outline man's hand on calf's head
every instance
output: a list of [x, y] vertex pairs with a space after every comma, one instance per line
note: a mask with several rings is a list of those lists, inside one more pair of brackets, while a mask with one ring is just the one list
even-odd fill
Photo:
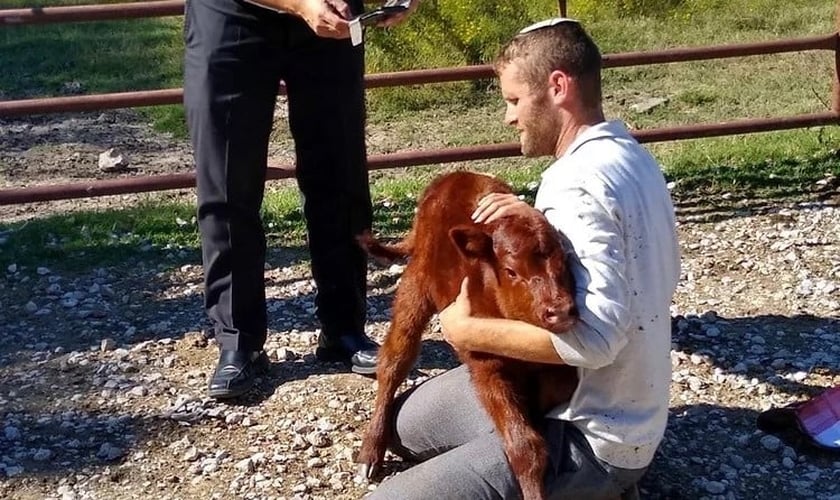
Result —
[[472, 220], [477, 223], [488, 223], [502, 217], [519, 214], [526, 214], [534, 210], [528, 203], [522, 200], [516, 194], [502, 193], [492, 193], [485, 196], [478, 202], [478, 206], [471, 216]]

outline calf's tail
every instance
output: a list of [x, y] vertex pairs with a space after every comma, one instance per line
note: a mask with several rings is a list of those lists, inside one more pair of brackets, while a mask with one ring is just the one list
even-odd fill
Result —
[[392, 244], [386, 244], [382, 243], [373, 236], [369, 230], [365, 230], [364, 232], [356, 237], [358, 243], [365, 252], [372, 257], [381, 262], [390, 263], [410, 256], [413, 250], [414, 234], [413, 230], [402, 240]]

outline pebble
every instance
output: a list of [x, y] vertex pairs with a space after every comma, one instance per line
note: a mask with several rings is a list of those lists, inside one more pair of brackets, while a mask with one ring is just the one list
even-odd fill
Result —
[[773, 452], [778, 451], [781, 445], [781, 441], [776, 437], [771, 435], [767, 435], [761, 438], [760, 443], [765, 450]]
[[23, 473], [25, 469], [21, 466], [7, 466], [5, 469], [5, 473], [7, 477], [12, 478], [20, 475], [23, 474]]
[[250, 457], [239, 461], [235, 464], [235, 469], [241, 472], [249, 473], [253, 472], [254, 468], [254, 464]]
[[331, 440], [329, 436], [326, 432], [320, 431], [314, 431], [308, 434], [307, 434], [305, 438], [308, 443], [316, 447], [326, 447], [332, 444]]
[[124, 453], [122, 449], [113, 445], [109, 443], [103, 443], [100, 447], [96, 455], [99, 459], [106, 461], [112, 461], [117, 459], [121, 457]]
[[245, 415], [241, 413], [234, 412], [226, 415], [225, 418], [225, 423], [234, 425], [240, 423], [244, 419]]
[[20, 439], [21, 435], [20, 430], [16, 427], [9, 425], [4, 428], [4, 436], [7, 441], [15, 441]]
[[202, 474], [207, 475], [211, 474], [215, 472], [219, 469], [219, 462], [215, 459], [209, 459], [202, 463]]
[[148, 389], [144, 386], [136, 386], [131, 389], [127, 392], [130, 396], [139, 397], [143, 397], [147, 395], [148, 393]]
[[733, 455], [730, 455], [729, 459], [732, 466], [739, 470], [741, 470], [745, 468], [746, 463], [744, 459], [744, 458], [739, 455]]
[[726, 486], [718, 481], [709, 481], [705, 483], [705, 489], [708, 493], [717, 495], [721, 494], [726, 490]]
[[188, 462], [192, 462], [198, 459], [200, 455], [196, 447], [192, 446], [183, 454], [182, 459]]

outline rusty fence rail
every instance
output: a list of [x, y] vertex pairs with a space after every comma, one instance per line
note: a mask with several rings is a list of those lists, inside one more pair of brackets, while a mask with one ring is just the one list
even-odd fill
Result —
[[[687, 48], [680, 48], [646, 52], [631, 52], [604, 55], [604, 68], [610, 68], [740, 57], [812, 50], [836, 50], [838, 42], [838, 33], [828, 35], [766, 42]], [[0, 101], [0, 118], [41, 113], [72, 112], [157, 105], [178, 104], [182, 103], [183, 93], [181, 88], [157, 90], [7, 101]], [[403, 71], [366, 75], [365, 88], [376, 88], [417, 84], [443, 83], [494, 77], [493, 68], [489, 65], [466, 66]], [[281, 83], [280, 92], [286, 92]]]
[[7, 25], [42, 24], [74, 22], [117, 20], [140, 18], [162, 17], [183, 15], [185, 2], [181, 0], [164, 0], [162, 1], [148, 1], [114, 4], [102, 4], [67, 6], [23, 8], [0, 10], [0, 26]]
[[[184, 14], [185, 0], [159, 0], [157, 1], [141, 1], [126, 3], [44, 7], [40, 6], [0, 10], [0, 25], [49, 24], [72, 22], [119, 20], [139, 18], [166, 17], [177, 16]], [[559, 10], [563, 16], [566, 11], [566, 0], [559, 0]], [[366, 3], [379, 3], [379, 0], [362, 0]]]
[[[828, 35], [763, 42], [610, 54], [604, 55], [604, 68], [611, 68], [739, 57], [813, 50], [829, 50], [835, 52], [835, 69], [832, 110], [823, 112], [782, 117], [744, 119], [728, 122], [679, 126], [634, 131], [633, 135], [641, 142], [658, 142], [840, 124], [840, 35], [833, 33]], [[0, 205], [187, 188], [195, 186], [195, 173], [135, 177], [57, 185], [46, 185], [0, 190]], [[0, 118], [43, 113], [72, 112], [159, 105], [180, 104], [184, 95], [181, 88], [159, 90], [7, 101], [0, 101]], [[4, 10], [0, 10], [0, 27], [5, 25], [102, 20], [179, 15], [183, 13], [183, 0], [167, 0], [119, 4]], [[518, 142], [420, 151], [409, 151], [384, 155], [371, 155], [368, 159], [369, 170], [517, 156], [521, 154]], [[494, 77], [490, 65], [469, 66], [405, 71], [367, 75], [365, 79], [366, 88], [460, 81]], [[294, 177], [293, 166], [268, 167], [267, 179], [280, 179]], [[566, 0], [559, 0], [561, 13], [566, 11]]]

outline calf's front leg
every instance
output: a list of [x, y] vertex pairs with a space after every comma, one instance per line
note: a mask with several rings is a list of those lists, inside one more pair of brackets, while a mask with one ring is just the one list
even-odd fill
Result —
[[420, 352], [422, 334], [434, 311], [432, 303], [421, 283], [421, 276], [409, 266], [403, 275], [394, 300], [392, 320], [389, 331], [379, 351], [377, 365], [377, 380], [378, 386], [373, 413], [356, 460], [359, 464], [357, 473], [360, 480], [368, 480], [379, 472], [389, 440], [392, 435], [393, 411], [394, 396], [399, 386], [406, 378]]

